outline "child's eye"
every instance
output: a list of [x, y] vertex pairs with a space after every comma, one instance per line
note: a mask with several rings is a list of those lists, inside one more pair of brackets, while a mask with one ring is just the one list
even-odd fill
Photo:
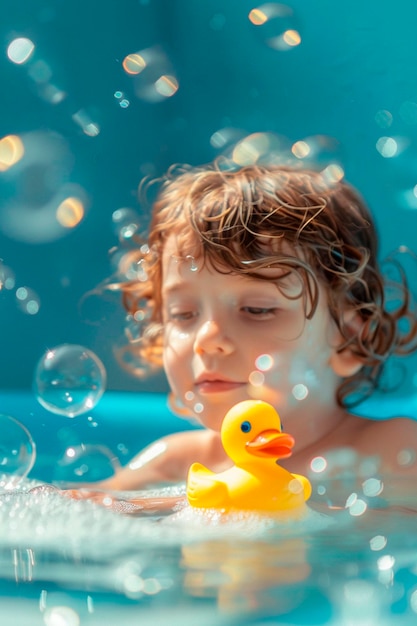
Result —
[[276, 314], [277, 308], [275, 307], [256, 307], [246, 306], [241, 308], [243, 312], [255, 317], [268, 317], [274, 315], [275, 312]]
[[193, 319], [193, 318], [197, 316], [197, 311], [193, 311], [189, 310], [191, 311], [173, 311], [169, 312], [169, 319], [172, 320], [181, 322], [182, 321], [189, 321]]

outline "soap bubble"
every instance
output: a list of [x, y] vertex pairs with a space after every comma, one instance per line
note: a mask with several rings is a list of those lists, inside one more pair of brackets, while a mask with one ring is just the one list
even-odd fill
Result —
[[54, 626], [58, 625], [65, 626], [79, 626], [81, 622], [79, 614], [75, 610], [70, 607], [66, 606], [54, 606], [54, 607], [47, 609], [44, 614], [44, 621], [47, 626]]
[[71, 418], [86, 412], [95, 407], [104, 392], [106, 383], [106, 372], [102, 363], [95, 354], [81, 345], [64, 344], [47, 351], [42, 357], [38, 363], [35, 371], [34, 384], [35, 393], [40, 404], [53, 413], [66, 416]]
[[0, 413], [0, 486], [9, 489], [14, 487], [20, 480], [28, 475], [34, 464], [36, 456], [36, 449], [35, 444], [29, 432], [22, 424], [12, 417]]
[[34, 487], [27, 492], [33, 495], [44, 497], [44, 496], [48, 497], [51, 493], [53, 495], [61, 493], [60, 492], [60, 490], [56, 487], [52, 485], [46, 484], [42, 484]]
[[113, 226], [115, 233], [118, 237], [120, 242], [122, 242], [131, 239], [138, 232], [140, 221], [139, 215], [132, 209], [124, 207], [118, 209], [113, 212], [112, 217]]
[[108, 478], [116, 473], [121, 466], [118, 457], [113, 453], [106, 446], [81, 444], [76, 446], [71, 446], [67, 448], [63, 456], [56, 465], [53, 480], [60, 484], [64, 483], [85, 482], [94, 482]]
[[251, 10], [248, 16], [251, 23], [261, 32], [261, 36], [267, 45], [273, 49], [281, 51], [285, 51], [297, 46], [301, 43], [301, 36], [298, 29], [297, 20], [292, 8], [280, 3], [268, 2]]
[[146, 102], [155, 103], [171, 97], [178, 91], [179, 85], [171, 61], [163, 49], [159, 45], [127, 55], [122, 63], [124, 71], [133, 78], [135, 93], [137, 97]]
[[20, 287], [16, 290], [16, 298], [19, 308], [25, 313], [31, 315], [35, 315], [39, 312], [40, 306], [40, 301], [39, 297], [34, 290], [24, 286]]
[[0, 258], [0, 291], [5, 289], [6, 290], [12, 290], [15, 285], [15, 275], [12, 269], [3, 264], [2, 260]]
[[87, 210], [88, 201], [86, 192], [81, 186], [70, 181], [70, 175], [75, 161], [67, 141], [60, 134], [52, 132], [34, 131], [17, 136], [9, 135], [0, 140], [0, 171], [5, 173], [2, 177], [2, 193], [3, 209], [0, 213], [0, 229], [9, 239], [36, 244], [53, 241], [62, 238], [79, 225], [84, 218]]
[[81, 129], [84, 134], [90, 137], [95, 137], [99, 135], [101, 131], [99, 124], [95, 120], [93, 115], [86, 109], [82, 108], [72, 115], [72, 119]]
[[393, 137], [382, 136], [378, 139], [376, 143], [376, 148], [381, 155], [385, 158], [390, 158], [394, 157], [398, 154], [399, 146], [397, 140]]
[[233, 148], [231, 156], [233, 162], [239, 166], [251, 165], [257, 163], [274, 162], [282, 160], [282, 155], [287, 146], [287, 139], [271, 132], [259, 132], [250, 134], [239, 140]]
[[23, 64], [27, 62], [32, 55], [35, 49], [35, 44], [31, 40], [27, 38], [20, 37], [14, 39], [9, 45], [7, 49], [7, 55], [10, 61], [16, 64]]
[[[332, 169], [327, 173], [330, 174], [336, 168], [341, 171], [341, 176], [343, 176], [343, 170], [339, 165], [343, 160], [343, 153], [341, 144], [337, 139], [329, 135], [321, 135], [316, 135], [308, 136], [295, 142], [291, 147], [291, 151], [294, 156], [306, 163], [310, 162], [331, 165]], [[340, 176], [336, 176], [336, 179], [340, 179]]]

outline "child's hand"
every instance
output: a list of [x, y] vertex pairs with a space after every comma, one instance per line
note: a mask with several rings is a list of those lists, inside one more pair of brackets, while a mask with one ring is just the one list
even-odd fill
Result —
[[186, 505], [186, 498], [181, 496], [163, 497], [135, 498], [127, 499], [118, 498], [116, 494], [111, 494], [100, 491], [95, 491], [87, 489], [71, 489], [60, 492], [65, 496], [78, 500], [88, 500], [94, 503], [101, 505], [118, 513], [133, 515], [167, 515], [175, 512]]

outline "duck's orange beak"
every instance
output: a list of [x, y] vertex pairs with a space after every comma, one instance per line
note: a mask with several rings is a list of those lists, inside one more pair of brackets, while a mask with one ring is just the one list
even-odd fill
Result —
[[289, 434], [280, 432], [280, 431], [271, 429], [263, 431], [257, 435], [254, 439], [246, 443], [246, 450], [253, 455], [261, 457], [284, 458], [291, 456], [293, 447], [295, 442], [294, 438]]

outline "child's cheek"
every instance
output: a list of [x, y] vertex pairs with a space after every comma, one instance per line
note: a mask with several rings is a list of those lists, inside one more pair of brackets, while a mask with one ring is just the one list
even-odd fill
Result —
[[175, 328], [170, 328], [166, 327], [164, 335], [163, 360], [164, 369], [171, 383], [171, 378], [176, 379], [180, 370], [181, 372], [186, 361], [188, 363], [190, 357], [190, 334]]
[[190, 337], [190, 333], [180, 328], [173, 326], [167, 325], [165, 332], [165, 336], [164, 340], [165, 346], [173, 345], [174, 343], [177, 345], [184, 344], [189, 341]]
[[322, 375], [325, 370], [325, 358], [317, 354], [315, 359], [305, 358], [303, 354], [292, 354], [288, 359], [279, 354], [271, 353], [268, 357], [268, 368], [264, 368], [260, 362], [261, 367], [255, 368], [249, 377], [248, 394], [253, 398], [269, 402], [277, 407], [290, 406], [295, 406], [306, 401], [313, 396], [322, 393]]

